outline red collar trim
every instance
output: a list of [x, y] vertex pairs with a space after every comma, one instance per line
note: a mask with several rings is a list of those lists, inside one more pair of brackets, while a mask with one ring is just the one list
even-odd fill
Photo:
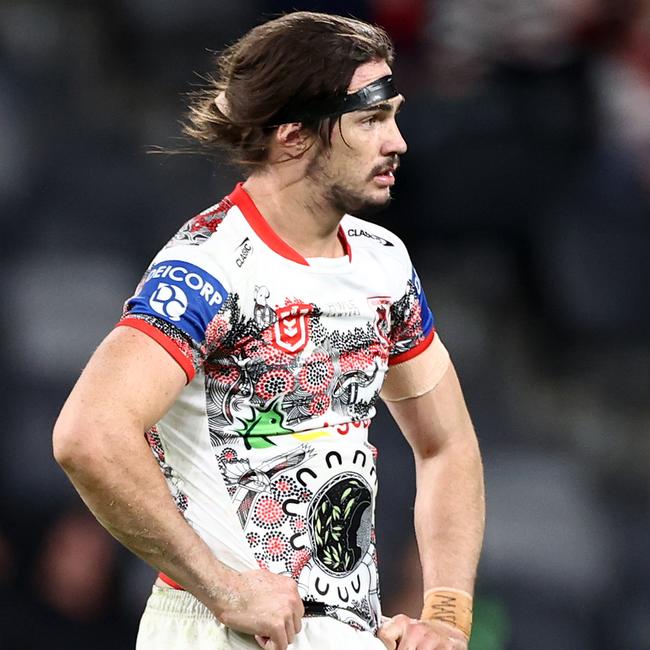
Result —
[[352, 252], [351, 247], [347, 238], [344, 231], [343, 227], [339, 224], [338, 233], [338, 237], [344, 249], [345, 254], [348, 256], [350, 263], [352, 260]]
[[[257, 235], [275, 252], [283, 257], [299, 264], [309, 266], [308, 261], [297, 251], [279, 237], [259, 211], [252, 199], [243, 187], [243, 183], [239, 182], [228, 197], [241, 211], [248, 223]], [[339, 224], [338, 237], [350, 261], [352, 256], [351, 248], [342, 228]]]
[[242, 183], [238, 183], [229, 197], [233, 203], [239, 207], [248, 223], [259, 237], [276, 253], [290, 260], [303, 265], [309, 265], [306, 259], [279, 237], [264, 218], [257, 208], [249, 194], [244, 189]]

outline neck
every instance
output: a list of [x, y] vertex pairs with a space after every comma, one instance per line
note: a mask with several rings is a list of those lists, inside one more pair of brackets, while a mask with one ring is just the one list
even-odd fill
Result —
[[323, 195], [322, 190], [307, 177], [302, 175], [292, 178], [292, 162], [287, 162], [285, 169], [278, 170], [278, 165], [271, 165], [269, 169], [251, 175], [245, 182], [243, 186], [253, 200], [259, 210], [276, 234], [304, 257], [339, 257], [344, 255], [343, 245], [338, 237], [338, 226], [344, 214], [332, 207]]

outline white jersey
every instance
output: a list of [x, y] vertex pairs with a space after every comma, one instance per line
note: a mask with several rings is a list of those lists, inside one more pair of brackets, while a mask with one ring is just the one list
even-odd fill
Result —
[[305, 259], [275, 234], [240, 184], [228, 198], [189, 221], [154, 259], [133, 297], [127, 301], [121, 325], [136, 327], [160, 343], [187, 373], [188, 383], [172, 407], [146, 435], [181, 512], [221, 561], [237, 570], [263, 568], [295, 578], [304, 602], [314, 603], [326, 614], [364, 630], [375, 630], [380, 620], [374, 514], [377, 480], [375, 468], [376, 450], [368, 440], [368, 428], [388, 366], [420, 354], [434, 337], [433, 319], [403, 243], [387, 230], [346, 214], [338, 232], [347, 254], [337, 259]]

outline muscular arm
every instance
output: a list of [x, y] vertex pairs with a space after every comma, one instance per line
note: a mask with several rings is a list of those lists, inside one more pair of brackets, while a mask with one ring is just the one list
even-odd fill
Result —
[[271, 637], [274, 642], [266, 647], [284, 649], [299, 629], [302, 606], [295, 583], [291, 579], [260, 571], [238, 573], [221, 563], [180, 514], [144, 437], [144, 432], [157, 422], [173, 403], [185, 384], [185, 374], [168, 353], [145, 334], [127, 327], [119, 327], [108, 336], [92, 357], [63, 408], [54, 430], [54, 455], [87, 505], [102, 525], [124, 545], [154, 567], [164, 572], [198, 598], [225, 623], [241, 631]]
[[184, 520], [175, 505], [162, 475], [144, 437], [144, 433], [166, 412], [184, 386], [185, 376], [182, 370], [163, 348], [141, 332], [124, 326], [114, 330], [100, 346], [85, 369], [63, 408], [54, 430], [54, 455], [87, 505], [106, 529], [130, 550], [186, 587], [213, 609], [226, 594], [229, 580], [234, 573], [218, 562], [205, 544]]
[[433, 389], [418, 397], [387, 403], [389, 410], [408, 441], [414, 453], [416, 472], [415, 527], [422, 567], [425, 591], [437, 587], [451, 587], [472, 593], [484, 529], [484, 495], [482, 466], [477, 442], [455, 370], [450, 363], [441, 380]]
[[[476, 437], [466, 408], [457, 376], [445, 350], [438, 341], [437, 352], [432, 346], [419, 357], [393, 368], [383, 394], [392, 415], [408, 441], [414, 453], [416, 475], [415, 528], [423, 574], [424, 590], [448, 594], [450, 589], [472, 594], [484, 530], [484, 497], [482, 465]], [[377, 634], [389, 650], [408, 648], [415, 650], [467, 650], [471, 610], [457, 612], [455, 608], [453, 616], [427, 613], [422, 623], [401, 614], [390, 619]], [[407, 398], [408, 393], [419, 396]]]

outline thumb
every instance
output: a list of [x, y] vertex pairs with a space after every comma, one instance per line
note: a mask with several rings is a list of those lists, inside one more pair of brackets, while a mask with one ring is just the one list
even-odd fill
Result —
[[380, 630], [377, 635], [377, 636], [383, 643], [387, 650], [396, 650], [397, 646], [397, 642], [398, 638], [389, 636], [387, 633]]
[[268, 637], [259, 635], [255, 635], [255, 639], [259, 646], [265, 650], [275, 650], [275, 646], [272, 640]]
[[389, 619], [378, 629], [377, 636], [384, 644], [388, 650], [396, 650], [399, 641], [404, 631], [404, 624], [400, 617], [394, 617], [396, 618]]

